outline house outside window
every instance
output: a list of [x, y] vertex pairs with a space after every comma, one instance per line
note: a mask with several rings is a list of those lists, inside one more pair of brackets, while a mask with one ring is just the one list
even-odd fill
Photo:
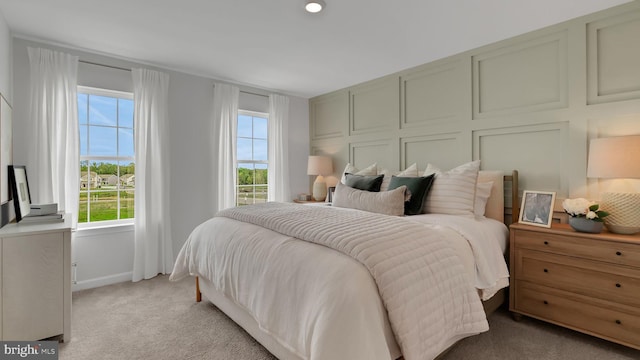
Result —
[[133, 94], [129, 93], [79, 86], [78, 91], [78, 113], [80, 137], [80, 198], [78, 222], [84, 225], [93, 224], [106, 225], [124, 223], [131, 223], [134, 216], [135, 169], [134, 144]]
[[268, 114], [262, 113], [239, 110], [238, 113], [237, 136], [237, 171], [236, 204], [237, 206], [261, 203], [267, 202], [267, 193], [268, 185], [267, 181], [268, 167]]

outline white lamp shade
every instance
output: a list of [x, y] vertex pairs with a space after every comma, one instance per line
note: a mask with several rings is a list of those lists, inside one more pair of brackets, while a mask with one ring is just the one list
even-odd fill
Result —
[[307, 173], [309, 175], [323, 175], [321, 176], [329, 175], [333, 173], [332, 159], [327, 156], [309, 156], [308, 160], [308, 164]]
[[596, 139], [591, 140], [589, 150], [587, 176], [591, 178], [640, 178], [640, 136], [622, 136]]
[[[591, 178], [624, 178], [629, 179], [640, 178], [640, 136], [623, 136], [619, 137], [602, 138], [591, 140], [589, 150], [587, 176]], [[621, 234], [632, 234], [640, 232], [640, 193], [612, 193], [606, 192], [602, 194], [601, 205], [602, 209], [609, 212], [609, 216], [605, 217], [604, 221], [609, 231]]]

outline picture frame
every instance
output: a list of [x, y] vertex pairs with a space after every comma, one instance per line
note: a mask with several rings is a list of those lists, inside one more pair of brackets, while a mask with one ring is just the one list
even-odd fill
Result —
[[27, 175], [25, 166], [19, 166], [11, 165], [8, 172], [9, 176], [9, 186], [11, 190], [13, 198], [16, 218], [17, 223], [21, 220], [30, 213], [30, 205], [31, 203]]
[[330, 187], [328, 187], [327, 195], [326, 200], [327, 203], [332, 203], [333, 201], [333, 197], [335, 190], [336, 187], [334, 186]]
[[550, 228], [552, 223], [556, 192], [540, 191], [535, 191], [523, 190], [522, 202], [519, 217], [519, 223], [543, 227]]

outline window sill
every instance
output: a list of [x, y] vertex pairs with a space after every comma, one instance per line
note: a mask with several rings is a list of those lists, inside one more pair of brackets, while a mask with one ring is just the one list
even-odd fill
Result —
[[94, 234], [116, 233], [121, 232], [127, 232], [134, 231], [134, 224], [133, 220], [129, 221], [113, 221], [90, 223], [84, 223], [78, 224], [78, 227], [76, 231], [78, 236], [90, 236]]

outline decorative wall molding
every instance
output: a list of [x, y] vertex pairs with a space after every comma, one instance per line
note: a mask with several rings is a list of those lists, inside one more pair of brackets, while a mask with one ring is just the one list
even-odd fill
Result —
[[442, 64], [438, 64], [431, 66], [425, 66], [405, 73], [400, 76], [401, 92], [401, 128], [403, 129], [421, 126], [462, 121], [464, 114], [465, 100], [463, 95], [465, 91], [464, 83], [465, 75], [464, 66], [465, 62], [460, 59], [454, 59], [453, 61]]
[[349, 90], [350, 100], [349, 135], [358, 135], [389, 130], [398, 128], [400, 112], [399, 107], [399, 81], [397, 76], [386, 77], [355, 86]]
[[336, 137], [341, 137], [345, 135], [346, 124], [348, 123], [349, 99], [349, 95], [347, 91], [341, 91], [332, 93], [319, 97], [314, 101], [309, 103], [310, 119], [310, 135], [312, 140], [322, 139]]
[[508, 46], [472, 56], [473, 70], [473, 119], [482, 119], [491, 116], [563, 108], [568, 106], [567, 85], [567, 32], [563, 31], [524, 42], [516, 42]]
[[385, 168], [389, 169], [394, 168], [397, 161], [394, 156], [395, 151], [393, 151], [393, 141], [390, 139], [383, 139], [371, 141], [350, 143], [349, 150], [349, 162], [358, 168], [363, 168], [377, 161], [379, 168]]
[[[447, 169], [455, 167], [466, 160], [466, 155], [461, 149], [461, 144], [465, 140], [460, 132], [456, 133], [449, 133], [400, 138], [400, 168], [396, 170], [404, 169], [414, 163], [416, 163], [420, 171], [426, 169], [427, 164], [431, 163], [437, 167]], [[448, 155], [446, 158], [440, 155], [444, 152]]]
[[640, 30], [640, 10], [592, 22], [587, 24], [588, 74], [588, 104], [595, 104], [633, 99], [640, 99], [640, 46], [638, 46]]
[[[349, 107], [341, 116], [345, 136], [319, 140], [312, 135], [311, 148], [333, 154], [337, 173], [348, 161], [363, 167], [375, 162], [390, 170], [402, 170], [415, 161], [421, 170], [430, 162], [444, 169], [475, 159], [482, 160], [481, 169], [520, 170], [520, 189], [556, 191], [559, 199], [570, 196], [584, 196], [598, 193], [589, 190], [592, 181], [586, 179], [586, 165], [588, 142], [596, 125], [608, 134], [640, 134], [640, 26], [640, 0], [511, 38], [324, 95], [310, 99], [311, 108], [318, 102], [334, 101], [323, 106], [344, 109], [344, 98], [338, 94], [348, 93]], [[310, 121], [325, 121], [332, 124], [335, 119], [314, 118]], [[626, 126], [634, 122], [639, 125]]]
[[569, 122], [557, 122], [553, 123], [473, 131], [473, 158], [482, 160], [482, 169], [494, 169], [508, 171], [515, 169], [520, 173], [520, 185], [522, 189], [549, 191], [557, 191], [560, 198], [568, 196], [567, 166], [569, 159], [569, 143]]

